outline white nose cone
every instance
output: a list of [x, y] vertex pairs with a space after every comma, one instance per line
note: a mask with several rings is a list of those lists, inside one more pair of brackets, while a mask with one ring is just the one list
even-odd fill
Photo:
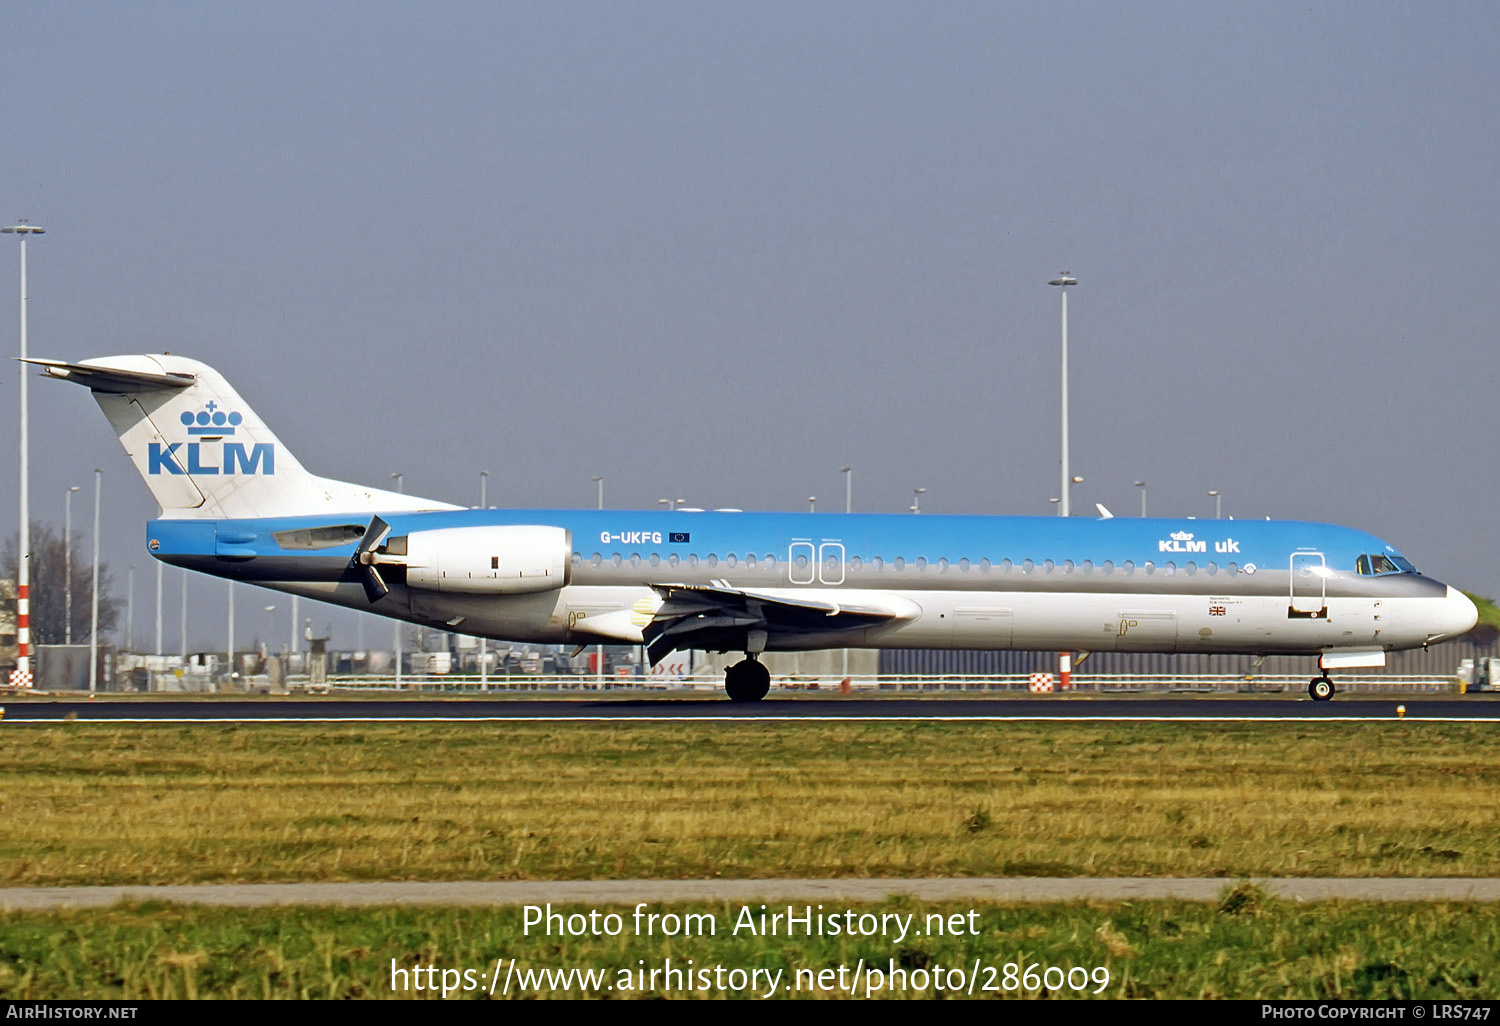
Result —
[[1441, 635], [1449, 637], [1461, 635], [1474, 627], [1478, 619], [1478, 611], [1476, 605], [1464, 593], [1448, 585], [1441, 620]]

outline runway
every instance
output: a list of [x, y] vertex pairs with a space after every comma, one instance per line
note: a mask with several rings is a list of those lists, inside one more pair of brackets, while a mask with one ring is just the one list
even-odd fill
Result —
[[1040, 697], [929, 697], [797, 696], [740, 704], [713, 696], [629, 698], [339, 698], [242, 698], [222, 696], [187, 699], [144, 697], [132, 699], [27, 698], [3, 700], [3, 725], [65, 721], [136, 723], [370, 722], [472, 721], [477, 722], [641, 722], [645, 721], [842, 722], [880, 721], [1255, 722], [1404, 720], [1431, 722], [1500, 722], [1500, 701], [1494, 696], [1348, 695], [1327, 703], [1285, 694], [1184, 697], [1087, 695]]
[[[0, 888], [0, 910], [31, 911], [66, 908], [102, 908], [125, 902], [153, 901], [233, 907], [257, 907], [295, 905], [359, 907], [382, 906], [508, 906], [545, 903], [603, 905], [684, 902], [876, 902], [903, 896], [926, 901], [975, 901], [1015, 903], [1164, 900], [1214, 902], [1241, 881], [1223, 878], [941, 878], [908, 880], [866, 879], [376, 882]], [[1485, 878], [1255, 878], [1248, 880], [1275, 898], [1296, 902], [1339, 900], [1376, 901], [1500, 901], [1500, 880]]]

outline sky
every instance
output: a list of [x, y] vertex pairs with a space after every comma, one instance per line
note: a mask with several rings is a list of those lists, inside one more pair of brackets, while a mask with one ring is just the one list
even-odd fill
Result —
[[[1142, 479], [1151, 515], [1213, 516], [1216, 489], [1226, 516], [1328, 520], [1377, 533], [1439, 580], [1500, 596], [1500, 548], [1494, 544], [1498, 206], [1499, 6], [1486, 3], [430, 3], [141, 3], [29, 2], [0, 10], [9, 56], [0, 66], [0, 217], [46, 227], [29, 245], [31, 355], [69, 359], [168, 349], [218, 367], [312, 472], [426, 495], [476, 505], [483, 469], [491, 505], [589, 507], [601, 474], [609, 507], [654, 509], [663, 496], [706, 508], [841, 509], [849, 464], [856, 511], [904, 512], [920, 487], [924, 513], [1051, 514], [1059, 482], [1059, 271], [1080, 279], [1068, 294], [1074, 510], [1139, 514]], [[155, 589], [142, 526], [156, 508], [84, 390], [32, 379], [32, 516], [61, 524], [66, 487], [79, 484], [73, 523], [88, 537], [93, 468], [103, 469], [103, 552], [121, 591], [135, 562], [136, 638], [149, 642]], [[223, 583], [191, 581], [189, 648], [223, 644]], [[241, 589], [238, 637], [277, 633], [287, 597]], [[17, 481], [15, 364], [0, 368], [1, 481]], [[19, 261], [13, 235], [0, 248], [0, 351], [13, 350]], [[340, 646], [355, 644], [356, 616], [303, 603]], [[177, 589], [168, 570], [166, 649], [177, 648]], [[18, 514], [7, 487], [0, 529], [14, 531]]]

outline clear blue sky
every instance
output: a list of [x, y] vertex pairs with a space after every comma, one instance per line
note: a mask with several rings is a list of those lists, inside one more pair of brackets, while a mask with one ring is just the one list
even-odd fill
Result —
[[[1049, 513], [1057, 487], [1058, 270], [1081, 278], [1071, 296], [1076, 506], [1136, 513], [1143, 478], [1153, 514], [1212, 515], [1211, 488], [1223, 491], [1225, 514], [1323, 519], [1381, 534], [1431, 573], [1469, 590], [1500, 594], [1496, 507], [1497, 139], [1500, 8], [1492, 4], [256, 3], [9, 4], [0, 103], [8, 138], [0, 171], [0, 214], [48, 227], [31, 251], [31, 351], [67, 359], [167, 348], [219, 366], [314, 472], [377, 484], [401, 470], [408, 491], [477, 504], [479, 470], [489, 470], [491, 503], [586, 506], [602, 473], [610, 506], [646, 507], [669, 495], [703, 507], [841, 508], [841, 465], [853, 464], [856, 509], [904, 511], [916, 486], [933, 513]], [[105, 555], [118, 570], [137, 562], [137, 637], [149, 635], [152, 592], [141, 524], [155, 509], [83, 390], [35, 381], [33, 392], [33, 515], [61, 522], [64, 489], [105, 468]], [[219, 585], [198, 583], [190, 643], [206, 648], [223, 635]], [[0, 247], [0, 312], [15, 305], [14, 242]], [[255, 634], [274, 595], [244, 591], [242, 639]], [[15, 480], [14, 444], [0, 450], [0, 480]], [[168, 588], [168, 647], [175, 650], [175, 588]], [[16, 371], [0, 368], [9, 408]]]

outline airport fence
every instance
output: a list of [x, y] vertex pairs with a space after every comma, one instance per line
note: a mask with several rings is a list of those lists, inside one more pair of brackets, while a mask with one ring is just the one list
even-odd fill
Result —
[[[1067, 689], [1061, 687], [1056, 675], [1032, 674], [966, 675], [880, 675], [868, 676], [808, 675], [772, 676], [771, 690], [786, 692], [859, 692], [863, 693], [982, 692], [1026, 694], [1233, 693], [1305, 692], [1310, 679], [1308, 674], [1251, 676], [1231, 674], [1074, 674]], [[713, 691], [723, 689], [721, 674], [671, 677], [606, 677], [562, 675], [510, 676], [448, 675], [404, 678], [398, 683], [387, 675], [331, 675], [318, 691], [346, 693], [410, 691], [461, 694], [488, 693], [624, 691], [639, 692], [684, 691]], [[1428, 675], [1373, 674], [1364, 676], [1336, 675], [1335, 682], [1339, 692], [1453, 693], [1459, 689], [1457, 678]], [[315, 690], [294, 676], [287, 681], [291, 690]]]

